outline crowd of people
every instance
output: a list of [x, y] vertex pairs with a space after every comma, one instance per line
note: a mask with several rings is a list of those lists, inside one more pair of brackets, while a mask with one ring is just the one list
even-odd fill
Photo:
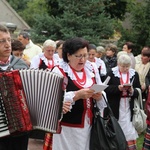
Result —
[[[126, 42], [122, 47], [122, 51], [118, 51], [117, 45], [111, 43], [105, 46], [97, 46], [80, 37], [73, 37], [64, 41], [62, 40], [55, 41], [51, 39], [46, 40], [41, 47], [38, 46], [32, 42], [29, 33], [24, 31], [20, 32], [17, 38], [12, 40], [8, 29], [4, 26], [0, 25], [0, 70], [4, 71], [9, 69], [12, 70], [25, 68], [49, 70], [50, 71], [59, 74], [65, 78], [67, 78], [67, 83], [64, 92], [64, 99], [62, 108], [63, 116], [61, 123], [61, 134], [56, 134], [46, 133], [45, 136], [51, 136], [51, 141], [46, 145], [43, 144], [44, 150], [89, 150], [90, 137], [91, 127], [92, 127], [94, 99], [102, 113], [105, 108], [106, 104], [103, 98], [104, 95], [110, 106], [115, 117], [118, 121], [122, 129], [126, 139], [127, 145], [127, 150], [136, 150], [137, 146], [136, 142], [139, 135], [132, 123], [134, 102], [134, 99], [138, 97], [138, 92], [136, 88], [140, 88], [142, 93], [143, 105], [145, 106], [148, 98], [150, 82], [150, 47], [146, 45], [142, 48], [140, 56], [135, 57], [133, 54], [134, 52], [134, 44], [131, 42]], [[15, 136], [11, 136], [0, 138], [0, 150], [27, 150], [30, 134], [25, 132]], [[150, 120], [147, 118], [148, 125], [143, 143], [143, 150], [150, 150], [150, 126]], [[99, 91], [97, 94], [93, 89], [89, 88], [94, 84], [104, 84], [105, 79], [109, 76], [108, 87], [103, 91]], [[127, 89], [123, 84], [130, 84], [131, 86]], [[146, 113], [146, 107], [144, 108]]]

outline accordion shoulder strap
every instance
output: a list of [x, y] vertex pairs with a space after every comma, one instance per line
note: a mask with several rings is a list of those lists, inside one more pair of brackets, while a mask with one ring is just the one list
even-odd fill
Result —
[[13, 68], [13, 66], [22, 58], [18, 58], [12, 55], [10, 56], [12, 56], [11, 59], [10, 64], [7, 69], [7, 70], [11, 70], [9, 69]]

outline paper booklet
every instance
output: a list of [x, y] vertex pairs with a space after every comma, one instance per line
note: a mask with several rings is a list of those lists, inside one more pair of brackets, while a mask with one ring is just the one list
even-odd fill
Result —
[[100, 92], [104, 90], [108, 87], [107, 83], [108, 83], [110, 79], [109, 75], [104, 82], [100, 85], [99, 84], [95, 84], [89, 89], [93, 89], [95, 92], [93, 93], [97, 93]]
[[98, 85], [99, 84], [95, 84], [89, 89], [93, 89], [95, 92], [93, 93], [97, 93], [102, 91], [108, 87], [108, 85], [102, 85], [104, 84]]

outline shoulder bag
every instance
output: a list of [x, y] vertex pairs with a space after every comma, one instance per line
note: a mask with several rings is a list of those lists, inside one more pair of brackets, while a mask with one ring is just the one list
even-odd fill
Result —
[[99, 108], [98, 107], [95, 101], [94, 114], [93, 125], [92, 125], [90, 141], [90, 150], [126, 150], [127, 148], [127, 143], [123, 132], [118, 122], [114, 116], [110, 107], [104, 96], [103, 97], [107, 105], [107, 107], [104, 112], [104, 117], [101, 117]]
[[146, 121], [147, 117], [147, 116], [144, 111], [143, 108], [142, 99], [141, 90], [139, 88], [135, 88], [137, 89], [139, 94], [138, 98], [135, 98], [134, 100], [133, 117], [132, 122], [134, 126], [138, 133], [140, 133], [144, 131], [147, 127]]

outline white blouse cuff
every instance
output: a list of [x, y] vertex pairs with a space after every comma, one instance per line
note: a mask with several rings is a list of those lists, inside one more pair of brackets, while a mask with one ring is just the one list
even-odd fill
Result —
[[71, 92], [65, 92], [64, 97], [64, 102], [70, 101], [73, 106], [75, 103], [73, 100], [74, 96], [75, 96], [75, 92], [73, 91], [69, 91]]

